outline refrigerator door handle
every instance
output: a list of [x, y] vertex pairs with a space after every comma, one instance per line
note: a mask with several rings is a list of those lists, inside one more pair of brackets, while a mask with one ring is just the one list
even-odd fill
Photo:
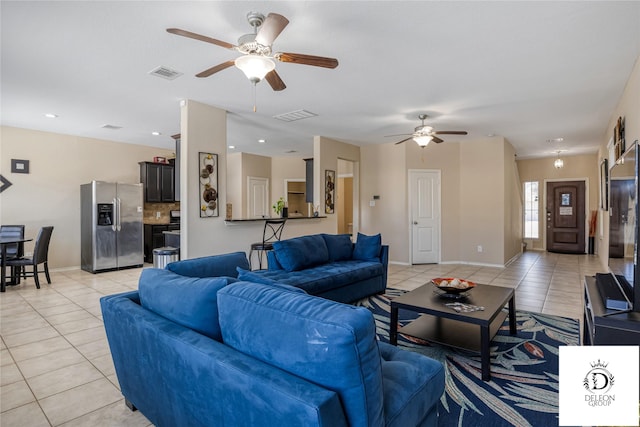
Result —
[[121, 229], [121, 199], [119, 198], [117, 198], [117, 231], [119, 232]]
[[112, 220], [113, 221], [111, 227], [113, 231], [116, 231], [117, 225], [117, 206], [116, 199], [115, 197], [112, 201], [113, 209], [113, 215], [114, 213]]

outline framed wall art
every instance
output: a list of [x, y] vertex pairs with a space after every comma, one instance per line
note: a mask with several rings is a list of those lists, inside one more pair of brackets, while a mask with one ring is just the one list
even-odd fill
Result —
[[11, 159], [11, 171], [12, 173], [16, 173], [29, 174], [29, 160]]
[[331, 170], [325, 170], [325, 214], [334, 214], [335, 198], [335, 171]]
[[199, 176], [200, 204], [199, 208], [200, 212], [200, 217], [215, 217], [219, 216], [219, 204], [218, 181], [218, 155], [216, 154], [199, 152]]

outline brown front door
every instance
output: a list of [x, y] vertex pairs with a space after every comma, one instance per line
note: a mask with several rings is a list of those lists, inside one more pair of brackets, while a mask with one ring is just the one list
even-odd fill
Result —
[[565, 182], [547, 182], [547, 189], [547, 251], [554, 252], [585, 254], [585, 181], [567, 181]]

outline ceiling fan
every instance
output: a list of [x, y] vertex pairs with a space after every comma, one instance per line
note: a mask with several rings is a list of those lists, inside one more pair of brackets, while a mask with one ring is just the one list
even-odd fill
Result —
[[398, 136], [404, 136], [408, 135], [409, 137], [397, 142], [396, 145], [400, 144], [412, 139], [419, 145], [423, 147], [427, 146], [432, 140], [436, 143], [440, 143], [444, 141], [435, 135], [467, 135], [467, 131], [434, 131], [433, 127], [425, 125], [424, 121], [428, 116], [425, 114], [421, 114], [417, 117], [423, 122], [420, 126], [415, 127], [413, 134], [407, 134], [387, 135], [387, 137]]
[[337, 59], [332, 58], [284, 52], [279, 52], [272, 54], [272, 43], [289, 23], [288, 19], [281, 15], [274, 13], [269, 13], [266, 17], [262, 14], [257, 12], [248, 12], [247, 19], [254, 31], [250, 34], [246, 34], [240, 37], [237, 45], [177, 28], [169, 28], [165, 31], [173, 34], [198, 40], [240, 52], [244, 56], [218, 64], [195, 75], [199, 77], [207, 77], [234, 65], [243, 71], [248, 79], [255, 85], [265, 77], [274, 91], [282, 91], [286, 86], [276, 71], [274, 59], [279, 61], [334, 69], [339, 65]]

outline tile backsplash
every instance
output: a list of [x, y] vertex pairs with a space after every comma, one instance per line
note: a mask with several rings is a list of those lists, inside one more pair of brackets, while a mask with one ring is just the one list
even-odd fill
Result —
[[[144, 205], [143, 222], [150, 224], [166, 224], [170, 222], [169, 213], [172, 210], [180, 210], [180, 202], [175, 202], [173, 203], [145, 203]], [[160, 214], [160, 218], [157, 218], [157, 212], [161, 213]]]

